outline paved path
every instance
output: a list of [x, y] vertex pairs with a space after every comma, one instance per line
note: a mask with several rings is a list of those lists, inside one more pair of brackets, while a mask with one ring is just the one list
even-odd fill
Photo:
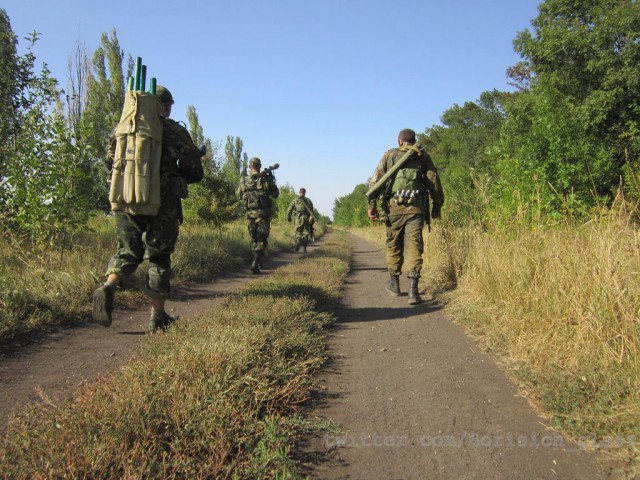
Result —
[[[605, 469], [598, 466], [596, 455], [581, 449], [547, 427], [488, 354], [446, 317], [439, 306], [426, 304], [410, 308], [406, 296], [393, 298], [383, 290], [387, 277], [383, 252], [358, 237], [351, 237], [354, 249], [353, 267], [345, 286], [344, 308], [339, 311], [339, 321], [330, 335], [331, 360], [318, 379], [314, 394], [316, 398], [310, 413], [338, 423], [343, 428], [340, 433], [303, 439], [301, 448], [307, 474], [312, 478], [331, 479], [606, 479]], [[401, 287], [406, 293], [407, 279], [402, 278]]]

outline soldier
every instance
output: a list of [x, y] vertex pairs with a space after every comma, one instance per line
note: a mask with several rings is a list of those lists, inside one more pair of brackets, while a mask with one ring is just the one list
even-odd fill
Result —
[[[150, 332], [165, 328], [176, 320], [165, 312], [165, 301], [170, 292], [171, 258], [177, 239], [182, 218], [181, 199], [186, 197], [187, 184], [199, 182], [203, 178], [202, 153], [194, 144], [185, 127], [169, 118], [174, 102], [172, 95], [168, 89], [158, 85], [156, 89], [156, 95], [162, 104], [162, 141], [160, 167], [160, 208], [157, 215], [136, 215], [119, 211], [114, 212], [118, 242], [118, 249], [108, 263], [106, 283], [93, 292], [93, 320], [104, 326], [109, 326], [112, 322], [112, 315], [115, 292], [122, 279], [129, 277], [146, 258], [149, 263], [144, 292], [151, 298], [151, 314], [148, 326]], [[105, 164], [109, 171], [113, 168], [116, 145], [114, 130], [110, 136], [108, 154]]]
[[253, 259], [250, 269], [254, 274], [259, 274], [262, 264], [261, 259], [268, 244], [268, 239], [270, 232], [270, 222], [272, 211], [272, 200], [280, 196], [271, 167], [261, 172], [261, 160], [256, 157], [252, 157], [249, 162], [250, 173], [242, 179], [236, 193], [241, 197], [248, 222], [248, 229], [251, 240], [251, 246], [253, 254]]
[[291, 222], [295, 214], [295, 222], [294, 220], [295, 229], [294, 233], [295, 239], [295, 251], [298, 252], [302, 246], [304, 252], [306, 252], [313, 226], [315, 222], [314, 209], [312, 201], [306, 197], [306, 188], [300, 188], [298, 197], [293, 200], [288, 208], [287, 215], [288, 221]]
[[386, 262], [390, 277], [385, 288], [392, 296], [400, 296], [399, 276], [404, 263], [409, 281], [408, 303], [412, 305], [422, 303], [418, 290], [418, 285], [423, 259], [423, 239], [422, 232], [425, 223], [430, 224], [429, 197], [433, 202], [431, 217], [438, 219], [444, 202], [444, 195], [437, 170], [428, 154], [420, 147], [415, 145], [416, 141], [415, 132], [409, 128], [399, 131], [398, 142], [399, 147], [388, 150], [381, 159], [370, 181], [370, 185], [374, 186], [385, 173], [408, 152], [412, 152], [399, 170], [388, 179], [378, 194], [369, 198], [368, 215], [372, 221], [378, 221], [377, 199], [381, 200], [382, 217], [386, 225]]

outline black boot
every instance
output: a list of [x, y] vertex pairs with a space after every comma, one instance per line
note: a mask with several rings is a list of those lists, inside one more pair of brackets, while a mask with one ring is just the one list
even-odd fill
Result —
[[301, 245], [301, 238], [296, 238], [295, 243], [295, 251], [298, 252], [299, 252]]
[[157, 312], [152, 310], [149, 321], [148, 326], [148, 331], [151, 333], [155, 333], [160, 330], [165, 331], [168, 327], [179, 319], [179, 317], [172, 317], [164, 311]]
[[386, 284], [385, 289], [388, 292], [393, 296], [397, 297], [401, 295], [399, 284], [399, 277], [398, 275], [390, 274], [390, 277]]
[[417, 278], [409, 278], [409, 286], [408, 303], [411, 305], [416, 305], [422, 303], [422, 300], [419, 293], [418, 289], [419, 279]]
[[254, 274], [258, 274], [261, 273], [260, 268], [260, 263], [261, 251], [255, 251], [253, 255], [253, 261], [250, 267], [250, 269]]
[[93, 294], [93, 305], [92, 316], [94, 321], [99, 324], [106, 327], [110, 326], [112, 322], [112, 315], [114, 300], [115, 287], [105, 284], [95, 290]]

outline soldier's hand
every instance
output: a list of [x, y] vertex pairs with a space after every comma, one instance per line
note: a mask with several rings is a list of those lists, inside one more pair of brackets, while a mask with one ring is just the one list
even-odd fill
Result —
[[371, 220], [373, 221], [377, 221], [379, 217], [378, 218], [378, 213], [377, 208], [373, 207], [375, 208], [370, 208], [368, 211], [368, 215]]
[[441, 207], [438, 205], [436, 205], [434, 204], [431, 211], [431, 218], [436, 219], [440, 219], [441, 217]]

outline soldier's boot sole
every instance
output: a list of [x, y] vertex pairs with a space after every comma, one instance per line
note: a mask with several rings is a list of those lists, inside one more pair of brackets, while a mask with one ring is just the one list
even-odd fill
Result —
[[114, 292], [112, 288], [107, 285], [103, 285], [95, 290], [93, 294], [93, 302], [92, 317], [95, 322], [103, 326], [108, 327], [112, 324], [112, 317], [114, 297]]

